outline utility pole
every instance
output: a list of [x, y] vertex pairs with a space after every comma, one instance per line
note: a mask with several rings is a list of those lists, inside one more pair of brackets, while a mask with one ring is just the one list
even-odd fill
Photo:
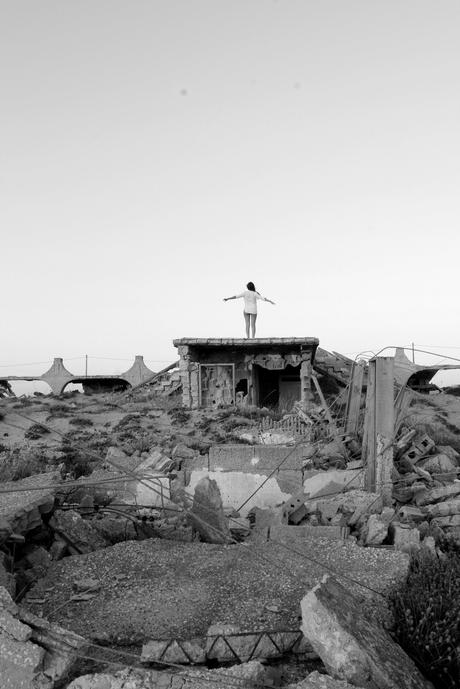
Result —
[[88, 374], [88, 356], [86, 353], [85, 358], [85, 375], [87, 378]]
[[414, 343], [412, 343], [412, 362], [415, 363], [415, 350], [414, 346], [415, 347]]

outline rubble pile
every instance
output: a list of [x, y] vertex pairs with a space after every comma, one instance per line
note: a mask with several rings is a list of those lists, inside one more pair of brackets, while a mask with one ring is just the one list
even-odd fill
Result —
[[[15, 403], [33, 408], [33, 435], [25, 423], [22, 436], [27, 438], [27, 458], [40, 454], [39, 473], [0, 484], [0, 643], [6, 652], [0, 662], [0, 676], [12, 676], [11, 689], [32, 686], [76, 689], [131, 687], [172, 686], [197, 687], [209, 679], [219, 687], [220, 672], [188, 667], [191, 676], [158, 669], [154, 663], [171, 662], [187, 666], [238, 662], [245, 685], [272, 682], [266, 662], [295, 654], [324, 663], [299, 684], [276, 683], [298, 689], [357, 687], [427, 686], [383, 630], [353, 616], [361, 602], [348, 598], [338, 583], [330, 579], [315, 586], [302, 603], [304, 634], [299, 641], [298, 590], [295, 606], [284, 605], [281, 595], [263, 603], [260, 618], [267, 629], [241, 625], [231, 615], [245, 615], [237, 603], [226, 609], [228, 618], [210, 617], [196, 635], [182, 637], [175, 627], [169, 636], [155, 635], [161, 605], [150, 588], [133, 593], [144, 580], [159, 582], [164, 570], [187, 569], [192, 551], [208, 548], [206, 566], [192, 574], [193, 585], [181, 583], [185, 607], [214, 614], [215, 599], [207, 600], [209, 584], [201, 587], [211, 563], [235, 552], [235, 562], [261, 547], [268, 560], [275, 551], [282, 563], [286, 555], [278, 546], [305, 555], [301, 572], [314, 571], [308, 559], [316, 542], [324, 558], [343, 557], [346, 563], [363, 561], [362, 582], [376, 564], [385, 571], [387, 587], [407, 570], [407, 554], [424, 545], [439, 554], [447, 541], [460, 541], [460, 454], [445, 437], [442, 441], [419, 423], [411, 423], [410, 414], [392, 438], [391, 491], [367, 490], [367, 455], [362, 431], [363, 397], [357, 433], [347, 433], [344, 421], [344, 390], [340, 394], [340, 413], [332, 414], [323, 396], [306, 410], [297, 405], [287, 414], [246, 406], [190, 410], [177, 404], [181, 381], [176, 370], [124, 398], [123, 405], [111, 403], [111, 395], [80, 403], [74, 397]], [[116, 648], [135, 647], [140, 668], [111, 671], [96, 662], [97, 673], [78, 676], [77, 657], [85, 654], [88, 641]], [[115, 620], [114, 626], [125, 624], [135, 595], [148, 601], [153, 610], [141, 608], [148, 634], [128, 625], [126, 632], [74, 632], [79, 612], [95, 619]], [[132, 547], [159, 543], [175, 555], [162, 570], [154, 550], [127, 575], [114, 570]], [[320, 361], [323, 376], [333, 373], [335, 382], [343, 387], [352, 365], [335, 355]], [[263, 596], [253, 597], [247, 592], [258, 585], [245, 570], [237, 581], [248, 606], [256, 606]], [[161, 591], [165, 601], [185, 623], [170, 580]], [[45, 423], [54, 423], [64, 432], [65, 442], [40, 432]], [[73, 572], [58, 594], [66, 599], [56, 599], [54, 572]], [[228, 561], [215, 583], [219, 598], [223, 579], [236, 563]], [[7, 410], [14, 409], [14, 398], [1, 399]], [[12, 455], [4, 444], [0, 449], [0, 458]], [[289, 627], [280, 623], [289, 607]], [[124, 622], [104, 606], [116, 607]], [[363, 639], [373, 639], [372, 645], [363, 650]], [[111, 561], [110, 569], [102, 573], [104, 560]], [[283, 577], [277, 572], [273, 592]], [[62, 617], [52, 617], [63, 606]]]

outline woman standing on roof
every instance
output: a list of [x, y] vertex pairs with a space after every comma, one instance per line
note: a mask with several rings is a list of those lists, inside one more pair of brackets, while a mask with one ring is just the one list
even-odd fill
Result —
[[246, 286], [246, 290], [240, 294], [225, 298], [224, 301], [242, 298], [244, 299], [244, 313], [246, 332], [246, 337], [249, 338], [249, 333], [251, 328], [251, 337], [255, 338], [256, 323], [257, 315], [257, 301], [260, 300], [270, 303], [274, 305], [274, 302], [258, 293], [253, 282], [248, 282]]

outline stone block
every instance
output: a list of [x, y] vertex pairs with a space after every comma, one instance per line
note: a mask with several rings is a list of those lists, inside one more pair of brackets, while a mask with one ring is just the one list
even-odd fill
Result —
[[311, 590], [301, 601], [302, 621], [302, 631], [322, 660], [329, 674], [338, 679], [346, 680], [356, 686], [365, 689], [429, 689], [432, 685], [425, 680], [413, 662], [387, 632], [374, 621], [363, 614], [361, 601], [330, 576], [326, 574], [320, 583]]
[[397, 523], [391, 523], [390, 534], [391, 540], [396, 550], [399, 550], [408, 553], [418, 549], [420, 546], [420, 531], [416, 528], [412, 528], [408, 525]]
[[386, 506], [379, 515], [375, 514], [370, 515], [365, 529], [364, 538], [364, 542], [366, 546], [374, 546], [382, 544], [388, 535], [388, 527], [395, 513], [393, 509]]

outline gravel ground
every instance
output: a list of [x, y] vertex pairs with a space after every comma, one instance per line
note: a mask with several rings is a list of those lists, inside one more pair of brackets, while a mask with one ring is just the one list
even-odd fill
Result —
[[[211, 624], [222, 623], [238, 625], [242, 631], [262, 629], [299, 629], [300, 599], [319, 581], [326, 570], [272, 541], [260, 543], [250, 542], [227, 546], [201, 543], [182, 543], [158, 539], [143, 541], [130, 541], [85, 555], [69, 557], [52, 565], [46, 577], [36, 584], [23, 602], [26, 607], [96, 642], [132, 646], [150, 638], [191, 637], [205, 635]], [[319, 561], [378, 591], [383, 591], [406, 572], [408, 558], [404, 554], [385, 549], [360, 548], [355, 543], [312, 538], [295, 547], [309, 557]], [[86, 578], [99, 579], [101, 590], [88, 601], [71, 601], [73, 581]], [[363, 604], [379, 615], [384, 615], [386, 608], [384, 599], [345, 579], [347, 588], [364, 597]], [[44, 604], [32, 603], [33, 598], [45, 599]]]

